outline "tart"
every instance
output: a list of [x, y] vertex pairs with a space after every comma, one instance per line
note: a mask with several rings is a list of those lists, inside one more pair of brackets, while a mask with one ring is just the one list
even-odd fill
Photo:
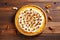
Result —
[[28, 36], [33, 36], [41, 33], [45, 26], [46, 22], [46, 14], [43, 10], [43, 9], [34, 5], [26, 5], [24, 6], [18, 10], [18, 12], [16, 14], [15, 19], [15, 23], [16, 27], [21, 34]]

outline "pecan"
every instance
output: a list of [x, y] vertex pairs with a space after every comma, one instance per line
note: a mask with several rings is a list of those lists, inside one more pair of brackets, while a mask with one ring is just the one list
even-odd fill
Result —
[[52, 5], [51, 4], [47, 4], [45, 7], [46, 9], [51, 8]]
[[48, 16], [48, 20], [52, 21], [53, 20], [52, 16]]
[[48, 9], [45, 11], [48, 13], [50, 13], [50, 10]]
[[48, 30], [53, 30], [53, 28], [51, 27], [47, 27], [50, 29]]

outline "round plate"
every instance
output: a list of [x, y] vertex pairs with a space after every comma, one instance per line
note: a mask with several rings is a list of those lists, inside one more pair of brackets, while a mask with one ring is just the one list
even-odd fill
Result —
[[43, 10], [43, 9], [34, 5], [26, 5], [24, 6], [18, 10], [18, 12], [16, 14], [15, 19], [15, 23], [16, 27], [20, 33], [25, 35], [28, 36], [33, 36], [38, 34], [41, 33], [45, 26], [46, 22], [46, 14]]

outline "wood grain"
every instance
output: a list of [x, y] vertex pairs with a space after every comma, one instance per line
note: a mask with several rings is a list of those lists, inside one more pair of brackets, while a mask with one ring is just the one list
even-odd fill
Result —
[[[40, 1], [41, 0], [21, 0], [23, 1], [19, 0], [0, 0], [0, 40], [58, 40], [60, 39], [60, 9], [56, 9], [56, 7], [60, 7], [60, 1], [59, 0], [55, 1], [48, 1], [44, 2], [44, 0]], [[25, 36], [19, 33], [15, 26], [14, 20], [15, 18], [15, 16], [18, 10], [13, 10], [12, 7], [16, 7], [21, 8], [23, 5], [30, 4], [38, 5], [39, 7], [44, 8], [42, 9], [46, 12], [46, 10], [45, 6], [49, 3], [52, 4], [52, 7], [48, 9], [50, 12], [50, 13], [45, 13], [47, 14], [47, 18], [48, 16], [52, 16], [53, 20], [51, 21], [48, 20], [46, 25], [42, 33], [36, 36], [30, 37]], [[54, 30], [50, 30], [49, 28], [50, 27]], [[42, 4], [42, 5], [41, 6], [41, 4]], [[32, 38], [33, 38], [34, 39], [32, 39]]]

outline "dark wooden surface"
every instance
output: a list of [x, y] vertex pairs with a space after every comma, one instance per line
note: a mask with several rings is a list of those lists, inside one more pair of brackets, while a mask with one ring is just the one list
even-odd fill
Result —
[[[55, 2], [55, 1], [50, 1], [49, 2], [48, 1], [46, 2], [46, 1], [40, 1], [40, 0], [0, 0], [0, 40], [59, 40], [60, 39], [60, 9], [57, 9], [57, 7], [60, 7], [60, 2], [59, 1], [57, 2], [57, 1]], [[34, 4], [34, 5], [37, 5], [43, 8], [45, 12], [47, 9], [45, 7], [48, 4], [52, 4], [52, 7], [48, 9], [50, 10], [50, 13], [46, 13], [47, 14], [47, 18], [48, 16], [52, 16], [53, 19], [52, 19], [52, 21], [49, 21], [48, 19], [47, 23], [42, 33], [36, 36], [33, 36], [33, 37], [27, 37], [27, 36], [25, 36], [19, 33], [18, 30], [16, 28], [14, 23], [14, 20], [16, 13], [18, 10], [14, 10], [12, 9], [13, 7], [18, 7], [18, 8], [21, 8], [23, 5], [26, 5], [26, 4]], [[50, 28], [50, 27], [52, 27]], [[51, 29], [51, 28], [53, 28]]]

